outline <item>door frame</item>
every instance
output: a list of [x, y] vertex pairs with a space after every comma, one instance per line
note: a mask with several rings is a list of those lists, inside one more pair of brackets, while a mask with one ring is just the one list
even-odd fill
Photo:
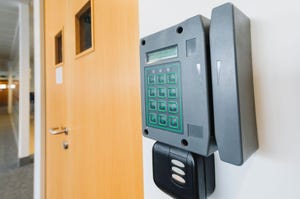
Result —
[[35, 148], [34, 159], [34, 199], [44, 199], [45, 197], [45, 134], [46, 130], [45, 125], [46, 120], [45, 107], [45, 65], [44, 34], [44, 0], [33, 0], [33, 4], [34, 38], [34, 64], [35, 102], [35, 122], [34, 127], [35, 133], [34, 144]]

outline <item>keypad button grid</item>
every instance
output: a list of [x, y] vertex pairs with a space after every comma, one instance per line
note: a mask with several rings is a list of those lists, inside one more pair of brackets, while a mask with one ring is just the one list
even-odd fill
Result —
[[182, 110], [180, 76], [180, 62], [171, 63], [160, 65], [153, 66], [145, 68], [145, 83], [146, 103], [145, 101], [146, 109], [146, 122], [148, 126], [165, 130], [178, 133], [183, 133], [182, 120]]

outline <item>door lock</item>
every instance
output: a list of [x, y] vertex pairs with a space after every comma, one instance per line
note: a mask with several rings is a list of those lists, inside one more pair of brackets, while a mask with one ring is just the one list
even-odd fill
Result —
[[67, 150], [69, 147], [69, 145], [67, 141], [63, 141], [63, 149]]

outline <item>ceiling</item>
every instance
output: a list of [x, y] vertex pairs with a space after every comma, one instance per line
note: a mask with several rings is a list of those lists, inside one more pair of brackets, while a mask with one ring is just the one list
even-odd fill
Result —
[[2, 0], [0, 0], [0, 52], [0, 71], [7, 71], [7, 62], [9, 61], [15, 36], [18, 20], [18, 7], [16, 1]]

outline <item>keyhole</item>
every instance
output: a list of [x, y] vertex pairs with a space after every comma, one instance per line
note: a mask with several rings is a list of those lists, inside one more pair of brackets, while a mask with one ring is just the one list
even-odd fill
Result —
[[64, 141], [63, 143], [63, 147], [66, 151], [69, 147], [69, 146], [68, 142]]

